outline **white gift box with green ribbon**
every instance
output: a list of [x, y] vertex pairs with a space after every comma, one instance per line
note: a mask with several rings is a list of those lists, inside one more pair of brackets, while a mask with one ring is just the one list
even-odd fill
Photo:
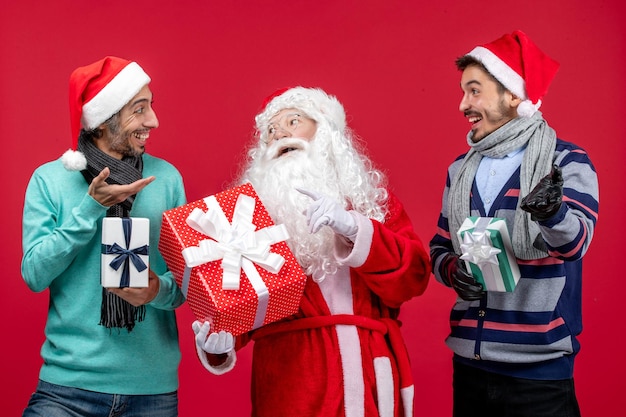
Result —
[[472, 274], [484, 287], [486, 291], [507, 292], [513, 292], [520, 278], [520, 274], [505, 220], [501, 218], [489, 217], [477, 217], [473, 216], [465, 219], [457, 233], [460, 243], [462, 254], [460, 258], [464, 260], [468, 269]]

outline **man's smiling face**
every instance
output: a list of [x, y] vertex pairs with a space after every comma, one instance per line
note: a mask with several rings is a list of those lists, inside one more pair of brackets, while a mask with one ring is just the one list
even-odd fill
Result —
[[487, 72], [475, 65], [470, 65], [464, 69], [461, 78], [461, 88], [463, 92], [463, 97], [460, 103], [459, 109], [471, 124], [472, 140], [476, 143], [517, 116], [516, 108], [519, 103], [519, 99], [506, 90], [502, 90], [494, 79]]
[[115, 117], [112, 124], [105, 123], [102, 125], [103, 137], [96, 142], [97, 146], [104, 152], [116, 158], [120, 159], [124, 156], [141, 156], [145, 151], [145, 147], [146, 143], [149, 138], [151, 130], [158, 127], [159, 123], [152, 105], [153, 97], [152, 93], [147, 84], [119, 112]]

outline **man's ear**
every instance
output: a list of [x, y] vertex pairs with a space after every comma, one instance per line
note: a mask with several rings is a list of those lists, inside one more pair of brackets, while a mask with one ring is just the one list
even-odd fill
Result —
[[523, 100], [516, 95], [512, 93], [509, 91], [507, 91], [509, 106], [516, 109]]
[[94, 130], [94, 137], [95, 139], [99, 139], [103, 137], [104, 136], [105, 128], [106, 127], [104, 123], [100, 125]]

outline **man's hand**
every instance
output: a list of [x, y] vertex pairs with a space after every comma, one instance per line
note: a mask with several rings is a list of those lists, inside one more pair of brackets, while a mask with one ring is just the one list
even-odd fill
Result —
[[155, 179], [155, 176], [146, 177], [126, 185], [108, 184], [106, 181], [110, 174], [110, 169], [106, 166], [93, 180], [89, 186], [88, 193], [91, 196], [102, 205], [106, 207], [110, 207], [125, 200], [130, 196], [136, 194]]
[[192, 329], [195, 334], [195, 338], [196, 346], [204, 351], [204, 352], [217, 355], [222, 354], [226, 354], [234, 349], [234, 338], [232, 334], [226, 331], [214, 332], [210, 334], [210, 323], [206, 321], [202, 324], [197, 320], [192, 323]]
[[531, 214], [532, 221], [545, 220], [551, 217], [557, 213], [562, 203], [563, 191], [563, 179], [561, 170], [557, 165], [553, 165], [551, 172], [541, 180], [529, 194], [522, 199], [520, 207]]
[[149, 276], [148, 287], [142, 288], [108, 288], [108, 291], [115, 294], [132, 305], [136, 307], [146, 304], [153, 300], [158, 294], [160, 286], [160, 282], [158, 276], [150, 269]]
[[310, 197], [314, 200], [309, 206], [306, 211], [307, 223], [309, 225], [311, 233], [316, 233], [323, 226], [329, 226], [336, 233], [341, 235], [353, 241], [358, 229], [356, 222], [352, 215], [345, 210], [338, 202], [324, 195], [312, 191], [296, 188], [299, 192]]
[[459, 257], [458, 255], [450, 253], [443, 259], [442, 272], [444, 281], [452, 287], [463, 300], [470, 301], [479, 300], [484, 295], [484, 290], [481, 283], [478, 282], [471, 274], [466, 271], [464, 263]]

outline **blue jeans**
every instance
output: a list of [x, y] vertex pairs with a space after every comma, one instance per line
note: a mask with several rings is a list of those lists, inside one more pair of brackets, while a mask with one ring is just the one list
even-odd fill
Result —
[[32, 395], [27, 408], [24, 410], [23, 417], [106, 417], [176, 417], [178, 413], [178, 401], [177, 392], [155, 395], [128, 395], [106, 394], [53, 384], [40, 380], [36, 390]]
[[580, 412], [575, 393], [573, 379], [559, 380], [534, 380], [517, 378], [488, 372], [453, 361], [453, 417], [580, 417]]

